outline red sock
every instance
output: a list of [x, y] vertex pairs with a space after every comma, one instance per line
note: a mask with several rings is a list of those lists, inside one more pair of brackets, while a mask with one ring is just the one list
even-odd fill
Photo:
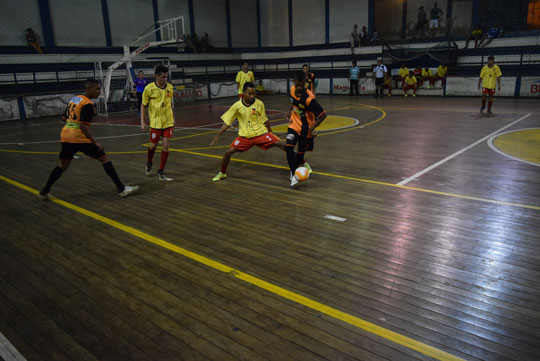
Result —
[[482, 108], [485, 108], [486, 102], [486, 100], [484, 99], [482, 99]]
[[488, 101], [488, 109], [491, 109], [493, 102], [494, 101]]
[[149, 146], [148, 151], [148, 163], [152, 163], [152, 161], [156, 148], [152, 149]]
[[167, 161], [167, 160], [169, 153], [168, 151], [163, 151], [162, 149], [161, 155], [160, 166], [159, 170], [163, 170]]

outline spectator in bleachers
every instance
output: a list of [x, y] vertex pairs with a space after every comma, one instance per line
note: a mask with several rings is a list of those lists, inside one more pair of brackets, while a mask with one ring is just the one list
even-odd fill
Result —
[[417, 22], [415, 27], [416, 33], [419, 37], [423, 37], [424, 33], [424, 28], [427, 23], [427, 15], [425, 11], [423, 6], [420, 6], [419, 9], [417, 17]]
[[376, 45], [380, 43], [379, 34], [376, 27], [374, 26], [373, 25], [373, 30], [371, 40], [370, 38], [371, 44], [372, 45]]
[[502, 29], [496, 27], [492, 27], [487, 33], [487, 40], [484, 44], [483, 41], [485, 38], [480, 41], [479, 47], [484, 47], [490, 44], [494, 39], [502, 36]]
[[26, 39], [29, 46], [33, 47], [36, 51], [38, 53], [42, 54], [43, 52], [39, 43], [39, 40], [37, 35], [32, 28], [27, 28], [26, 31]]
[[210, 51], [214, 48], [213, 47], [209, 42], [209, 38], [208, 33], [205, 33], [204, 37], [202, 39], [202, 51], [205, 53]]
[[413, 97], [416, 97], [417, 83], [417, 79], [414, 75], [413, 71], [411, 70], [405, 78], [403, 84], [404, 96], [407, 97], [408, 95], [408, 90], [412, 89], [413, 91]]
[[360, 35], [360, 40], [361, 46], [368, 46], [370, 45], [370, 41], [366, 26], [363, 26], [362, 31]]
[[316, 82], [314, 73], [310, 72], [310, 68], [308, 64], [303, 64], [302, 69], [304, 71], [306, 78], [306, 83], [305, 87], [309, 90], [315, 95], [316, 86]]
[[375, 91], [375, 98], [377, 98], [380, 91], [381, 98], [383, 97], [384, 89], [384, 79], [388, 72], [388, 71], [386, 66], [382, 64], [382, 60], [381, 59], [377, 59], [377, 65], [374, 67], [373, 72], [373, 80], [375, 83], [376, 88]]
[[431, 70], [427, 65], [422, 71], [422, 79], [420, 83], [420, 87], [423, 87], [423, 84], [426, 79], [429, 83], [429, 85], [427, 87], [428, 89], [432, 87], [434, 87], [434, 82], [433, 75]]
[[422, 76], [422, 68], [419, 64], [418, 66], [413, 72], [414, 75], [417, 79], [417, 84], [421, 84]]
[[187, 34], [186, 33], [184, 43], [185, 41], [185, 48], [186, 52], [193, 53], [196, 51], [195, 47], [193, 43], [189, 34]]
[[354, 54], [354, 47], [355, 47], [359, 46], [360, 40], [360, 38], [358, 32], [358, 26], [359, 25], [355, 24], [350, 35], [351, 49], [351, 53]]
[[[349, 69], [349, 74], [348, 78], [350, 82], [350, 91], [349, 95], [359, 95], [358, 82], [360, 70], [358, 66], [357, 67], [357, 62], [355, 59], [352, 63], [352, 66], [350, 70]], [[357, 94], [352, 94], [355, 92]]]
[[195, 48], [195, 52], [200, 53], [202, 50], [202, 43], [200, 39], [198, 37], [196, 33], [193, 33], [193, 35], [191, 39], [194, 47]]
[[481, 42], [483, 37], [483, 33], [481, 28], [478, 27], [473, 30], [472, 30], [470, 35], [466, 42], [465, 47], [467, 49], [471, 40], [474, 40], [474, 47], [477, 48], [478, 48], [479, 44], [479, 42]]
[[433, 79], [433, 86], [434, 86], [436, 81], [441, 80], [441, 87], [443, 87], [445, 82], [447, 72], [447, 68], [446, 64], [440, 64], [437, 69], [436, 73]]
[[429, 26], [430, 32], [430, 36], [433, 37], [435, 36], [439, 28], [440, 24], [440, 17], [442, 16], [443, 12], [439, 7], [438, 9], [438, 4], [434, 3], [432, 8], [430, 12], [430, 21]]
[[400, 69], [399, 68], [399, 73], [395, 78], [395, 88], [398, 88], [398, 82], [401, 81], [402, 83], [401, 87], [403, 87], [403, 82], [405, 78], [408, 74], [409, 73], [409, 69], [406, 67], [404, 63], [402, 63]]

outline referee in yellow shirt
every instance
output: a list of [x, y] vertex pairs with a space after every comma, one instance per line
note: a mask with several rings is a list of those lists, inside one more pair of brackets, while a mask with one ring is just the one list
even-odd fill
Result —
[[483, 67], [481, 71], [479, 80], [478, 85], [478, 90], [482, 85], [482, 104], [480, 112], [483, 113], [486, 103], [486, 99], [489, 94], [488, 108], [487, 113], [492, 114], [491, 110], [493, 102], [493, 97], [495, 93], [496, 85], [498, 86], [498, 90], [501, 91], [500, 78], [502, 74], [499, 66], [494, 64], [494, 56], [488, 56], [488, 64]]
[[242, 99], [243, 95], [243, 89], [244, 85], [248, 82], [253, 82], [255, 81], [253, 72], [248, 70], [248, 63], [243, 61], [242, 66], [242, 70], [241, 70], [237, 73], [236, 80], [235, 80], [237, 84], [239, 98]]
[[146, 110], [148, 109], [148, 116], [150, 123], [150, 144], [148, 148], [148, 158], [145, 173], [148, 177], [152, 174], [153, 158], [156, 149], [161, 137], [162, 139], [162, 148], [160, 166], [157, 173], [159, 181], [170, 181], [174, 179], [164, 176], [164, 168], [168, 158], [169, 152], [169, 145], [175, 124], [172, 107], [173, 91], [173, 85], [167, 82], [168, 78], [168, 71], [167, 67], [161, 65], [156, 67], [155, 72], [155, 82], [148, 84], [145, 88], [142, 97], [140, 125], [143, 132], [147, 130], [148, 125], [145, 119]]

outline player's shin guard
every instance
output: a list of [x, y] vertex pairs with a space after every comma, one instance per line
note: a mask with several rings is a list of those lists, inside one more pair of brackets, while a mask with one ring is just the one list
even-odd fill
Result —
[[56, 166], [52, 171], [46, 184], [42, 191], [43, 194], [49, 193], [52, 186], [56, 181], [60, 178], [64, 171], [65, 170], [58, 166]]
[[162, 150], [161, 154], [160, 165], [159, 170], [163, 170], [165, 166], [169, 155], [169, 151], [164, 151]]
[[118, 192], [122, 192], [124, 189], [124, 185], [120, 180], [118, 175], [114, 167], [110, 161], [108, 162], [103, 164], [103, 167], [108, 176], [112, 179], [115, 184], [117, 188]]

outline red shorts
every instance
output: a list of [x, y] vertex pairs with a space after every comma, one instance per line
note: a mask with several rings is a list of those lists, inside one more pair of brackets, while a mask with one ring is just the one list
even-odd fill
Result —
[[267, 150], [273, 146], [277, 142], [281, 139], [272, 133], [269, 132], [262, 135], [252, 138], [238, 137], [234, 140], [230, 146], [240, 151], [246, 151], [255, 145], [264, 150]]
[[173, 133], [173, 127], [168, 127], [170, 128], [161, 129], [157, 129], [151, 128], [150, 133], [150, 142], [153, 143], [158, 143], [160, 138], [160, 137], [164, 137], [171, 138]]
[[495, 89], [482, 88], [482, 94], [493, 95], [495, 94]]

